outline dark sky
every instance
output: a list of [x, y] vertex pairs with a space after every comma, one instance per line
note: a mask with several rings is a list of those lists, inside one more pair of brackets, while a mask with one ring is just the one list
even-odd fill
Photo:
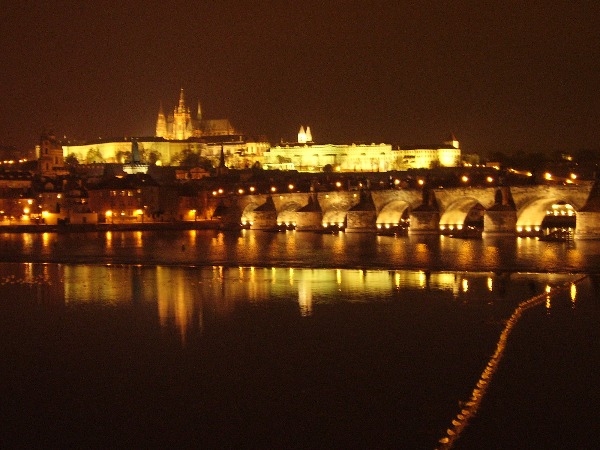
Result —
[[300, 124], [309, 125], [317, 142], [383, 142], [408, 145], [440, 143], [453, 131], [466, 152], [571, 150], [600, 147], [600, 1], [426, 1], [225, 1], [76, 1], [11, 1], [0, 10], [0, 144], [31, 149], [46, 128], [76, 140], [96, 137], [153, 135], [160, 100], [168, 110], [174, 107], [181, 86], [191, 106], [200, 98], [205, 118], [229, 118], [237, 128], [252, 134], [266, 134], [272, 142], [294, 139]]

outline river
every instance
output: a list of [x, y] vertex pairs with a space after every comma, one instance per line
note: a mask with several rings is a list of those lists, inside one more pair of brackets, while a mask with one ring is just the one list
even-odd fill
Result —
[[[0, 339], [2, 387], [0, 443], [5, 447], [130, 447], [165, 446], [217, 448], [434, 448], [462, 401], [466, 400], [493, 352], [505, 323], [520, 302], [558, 286], [571, 286], [565, 295], [549, 298], [538, 309], [546, 322], [558, 317], [573, 324], [598, 320], [593, 301], [594, 277], [577, 286], [570, 284], [582, 274], [595, 272], [600, 265], [600, 241], [577, 241], [573, 243], [542, 242], [532, 239], [491, 238], [464, 240], [435, 236], [402, 237], [355, 234], [272, 233], [243, 230], [235, 233], [193, 230], [176, 232], [141, 232], [2, 234], [0, 258]], [[564, 319], [574, 311], [593, 311], [577, 318]], [[473, 433], [475, 442], [485, 443], [486, 437]]]

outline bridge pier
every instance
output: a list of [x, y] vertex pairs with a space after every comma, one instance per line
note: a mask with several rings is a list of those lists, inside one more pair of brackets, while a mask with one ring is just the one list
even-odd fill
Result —
[[581, 240], [600, 239], [600, 212], [581, 211], [577, 213], [576, 226], [574, 235], [574, 239]]
[[591, 239], [600, 239], [600, 183], [597, 179], [592, 188], [590, 195], [587, 200], [585, 205], [577, 212], [574, 238], [578, 240]]
[[278, 225], [277, 222], [277, 211], [272, 198], [269, 195], [264, 204], [258, 207], [252, 211], [251, 216], [252, 217], [251, 222], [250, 229], [261, 230], [269, 230], [276, 229]]
[[296, 211], [296, 231], [318, 231], [323, 229], [323, 213], [316, 194], [313, 190], [309, 196], [307, 205], [306, 205]]
[[517, 216], [516, 211], [509, 209], [508, 210], [491, 208], [484, 213], [484, 222], [483, 233], [490, 235], [515, 235], [516, 233]]
[[440, 215], [438, 211], [432, 210], [428, 210], [416, 208], [410, 214], [410, 225], [408, 231], [409, 234], [439, 234], [439, 229]]
[[345, 231], [348, 232], [377, 232], [376, 223], [377, 218], [376, 211], [356, 211], [350, 210], [347, 214], [347, 225]]
[[348, 210], [347, 215], [347, 222], [345, 232], [376, 232], [377, 230], [376, 226], [377, 216], [376, 208], [370, 193], [362, 191], [359, 203]]

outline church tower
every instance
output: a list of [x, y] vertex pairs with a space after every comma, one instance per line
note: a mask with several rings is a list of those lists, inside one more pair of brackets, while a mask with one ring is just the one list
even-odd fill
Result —
[[64, 166], [64, 154], [61, 142], [56, 137], [53, 132], [43, 133], [40, 139], [40, 144], [36, 147], [36, 151], [38, 159], [38, 164], [39, 172], [44, 176], [50, 176], [50, 177], [65, 173]]
[[173, 115], [174, 120], [173, 127], [173, 138], [178, 140], [182, 140], [186, 139], [191, 136], [192, 132], [191, 116], [189, 108], [186, 108], [185, 103], [184, 91], [182, 87], [180, 91], [180, 96], [178, 105], [175, 109]]
[[309, 126], [306, 127], [306, 130], [302, 125], [298, 133], [298, 143], [304, 143], [304, 144], [313, 142], [312, 134]]
[[168, 137], [167, 124], [166, 118], [163, 110], [162, 101], [160, 104], [158, 116], [156, 126], [156, 136], [159, 137], [166, 138]]
[[457, 149], [461, 147], [460, 146], [459, 142], [454, 134], [454, 133], [451, 132], [448, 138], [444, 143], [444, 144], [452, 146], [452, 147]]
[[298, 134], [297, 142], [300, 143], [306, 143], [307, 141], [307, 136], [305, 131], [304, 126], [301, 126], [299, 131]]
[[310, 126], [307, 126], [306, 131], [306, 141], [309, 142], [313, 142], [312, 133], [311, 134]]

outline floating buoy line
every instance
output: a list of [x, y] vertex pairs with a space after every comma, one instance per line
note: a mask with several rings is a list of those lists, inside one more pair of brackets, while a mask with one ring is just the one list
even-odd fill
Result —
[[553, 288], [547, 287], [544, 292], [520, 303], [506, 323], [498, 341], [495, 351], [487, 364], [475, 386], [468, 401], [461, 403], [462, 408], [458, 414], [452, 419], [450, 427], [448, 427], [445, 434], [438, 442], [437, 450], [450, 450], [456, 441], [467, 426], [471, 418], [475, 416], [488, 388], [493, 376], [497, 369], [504, 353], [507, 341], [510, 334], [525, 311], [541, 304], [545, 304], [550, 296], [571, 288], [575, 284], [580, 282], [588, 276], [586, 275], [575, 280]]

